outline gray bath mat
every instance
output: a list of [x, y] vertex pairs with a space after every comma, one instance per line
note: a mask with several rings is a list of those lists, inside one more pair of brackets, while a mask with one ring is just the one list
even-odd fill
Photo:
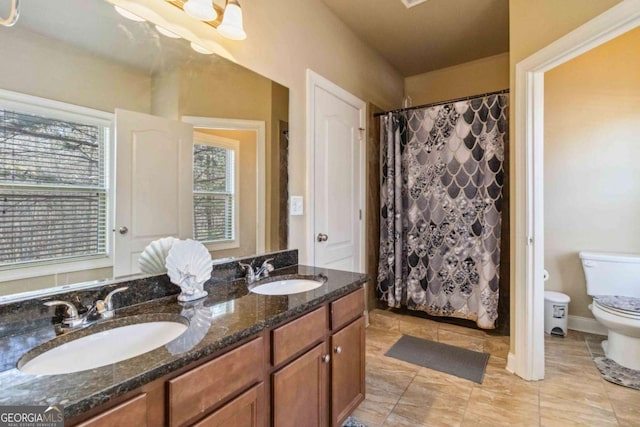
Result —
[[620, 365], [614, 361], [605, 357], [597, 357], [593, 360], [604, 379], [615, 384], [635, 389], [640, 391], [640, 371], [627, 368]]
[[368, 427], [353, 417], [348, 417], [343, 424], [342, 427]]
[[469, 350], [445, 344], [405, 335], [403, 335], [384, 355], [456, 376], [473, 381], [480, 384], [482, 383], [487, 363], [490, 356], [489, 354]]

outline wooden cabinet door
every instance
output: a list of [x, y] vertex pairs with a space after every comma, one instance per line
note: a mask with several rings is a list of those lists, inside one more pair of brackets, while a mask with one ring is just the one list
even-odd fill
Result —
[[136, 426], [142, 427], [147, 426], [147, 394], [142, 394], [107, 410], [100, 414], [81, 423], [76, 427], [113, 427]]
[[331, 405], [331, 426], [339, 426], [364, 398], [365, 392], [365, 337], [364, 318], [361, 317], [331, 337], [332, 368]]
[[193, 426], [195, 427], [262, 427], [266, 425], [264, 418], [264, 387], [262, 383], [253, 387], [238, 397], [207, 417]]
[[279, 427], [326, 427], [328, 409], [327, 402], [327, 384], [329, 363], [324, 359], [328, 354], [327, 344], [323, 342], [273, 374], [273, 425]]

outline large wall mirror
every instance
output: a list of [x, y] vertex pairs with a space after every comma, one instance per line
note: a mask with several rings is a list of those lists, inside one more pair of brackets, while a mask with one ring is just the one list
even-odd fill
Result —
[[[106, 0], [22, 0], [19, 20], [14, 27], [0, 27], [0, 302], [28, 292], [40, 293], [64, 286], [139, 273], [136, 260], [141, 248], [117, 252], [122, 236], [159, 235], [166, 235], [203, 240], [216, 260], [287, 249], [287, 181], [289, 89], [219, 56], [197, 53], [186, 40], [162, 36], [151, 23], [126, 20]], [[180, 141], [189, 140], [188, 148], [173, 152], [165, 142], [161, 128], [167, 123], [177, 126]], [[174, 214], [188, 229], [173, 230], [163, 222]], [[122, 167], [129, 165], [130, 181], [122, 180]], [[121, 220], [123, 214], [138, 216], [131, 221]]]

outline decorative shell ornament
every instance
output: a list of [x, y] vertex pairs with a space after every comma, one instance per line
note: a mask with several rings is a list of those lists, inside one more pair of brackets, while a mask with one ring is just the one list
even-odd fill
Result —
[[209, 252], [205, 246], [199, 242], [189, 239], [175, 242], [171, 248], [167, 257], [166, 262], [167, 273], [172, 283], [178, 285], [182, 291], [177, 300], [183, 302], [196, 300], [205, 297], [208, 293], [203, 290], [203, 284], [211, 278], [212, 266], [212, 260]]
[[166, 263], [166, 259], [171, 248], [175, 242], [179, 241], [179, 239], [172, 237], [165, 237], [151, 242], [144, 250], [141, 254], [138, 261], [141, 272], [148, 274], [161, 274], [167, 272]]

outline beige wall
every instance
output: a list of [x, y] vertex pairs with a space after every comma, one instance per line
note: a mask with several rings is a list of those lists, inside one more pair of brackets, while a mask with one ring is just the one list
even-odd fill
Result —
[[[306, 69], [311, 69], [364, 100], [372, 102], [384, 109], [398, 108], [402, 102], [404, 79], [389, 63], [352, 33], [320, 0], [279, 0], [278, 2], [254, 1], [243, 3], [244, 22], [248, 37], [244, 42], [236, 42], [223, 40], [219, 41], [239, 63], [289, 88], [290, 92], [290, 128], [289, 187], [290, 194], [306, 196], [307, 125], [306, 120]], [[307, 234], [307, 212], [302, 216], [290, 217], [290, 247], [299, 249], [301, 262], [309, 262], [306, 251], [307, 241], [312, 237]]]
[[461, 64], [405, 78], [405, 96], [411, 97], [413, 106], [501, 90], [509, 87], [509, 53], [500, 54]]
[[240, 247], [234, 249], [211, 251], [212, 258], [238, 257], [256, 254], [256, 209], [257, 205], [256, 186], [256, 131], [209, 129], [198, 129], [198, 132], [214, 135], [239, 141], [240, 148], [239, 167], [239, 229]]
[[[515, 66], [519, 62], [608, 9], [621, 1], [619, 0], [510, 0], [509, 4], [510, 30], [510, 86], [512, 90], [510, 104], [515, 106]], [[512, 334], [511, 349], [513, 353], [515, 344], [513, 337], [515, 329], [514, 318], [518, 309], [515, 305], [515, 289], [523, 284], [515, 282], [515, 270], [511, 268], [511, 328]], [[515, 219], [511, 223], [511, 254], [510, 258], [512, 266], [515, 262], [513, 248], [516, 248], [515, 235]], [[515, 136], [514, 128], [515, 118], [515, 107], [510, 112], [510, 134]], [[510, 210], [515, 211], [515, 186], [511, 186], [510, 195]], [[510, 150], [510, 164], [515, 162], [515, 150]], [[514, 171], [512, 167], [509, 178], [512, 182], [515, 178]], [[512, 138], [512, 146], [519, 143]]]
[[179, 115], [198, 116], [270, 121], [271, 110], [271, 80], [229, 61], [213, 56], [210, 64], [194, 63], [188, 63], [180, 67], [179, 82]]
[[100, 58], [65, 44], [16, 27], [10, 30], [4, 29], [0, 46], [0, 88], [26, 94], [78, 105], [112, 113], [116, 107], [146, 113], [150, 112], [151, 77], [142, 71]]
[[640, 45], [640, 29], [635, 29], [564, 64], [545, 74], [545, 151], [544, 156], [545, 196], [545, 266], [551, 276], [545, 288], [564, 292], [571, 297], [569, 312], [573, 315], [593, 317], [587, 307], [590, 302], [578, 253], [582, 250], [626, 252], [640, 252], [640, 152], [638, 137], [640, 133], [640, 57], [637, 53]]

